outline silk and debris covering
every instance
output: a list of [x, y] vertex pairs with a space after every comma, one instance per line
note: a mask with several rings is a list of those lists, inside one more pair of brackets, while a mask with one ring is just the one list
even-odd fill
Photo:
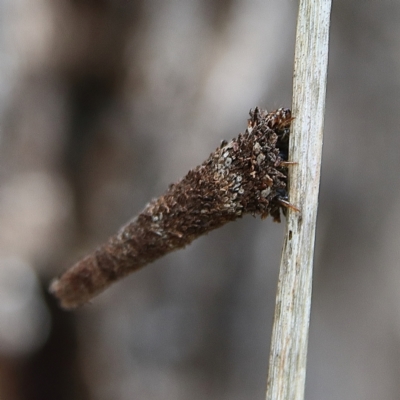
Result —
[[60, 278], [52, 283], [50, 290], [60, 301], [63, 308], [72, 308], [82, 305], [115, 281], [174, 250], [185, 247], [198, 237], [246, 214], [259, 215], [264, 218], [270, 215], [279, 223], [281, 210], [291, 206], [287, 199], [287, 166], [289, 129], [292, 118], [290, 110], [281, 108], [273, 112], [269, 112], [256, 108], [251, 110], [246, 131], [229, 142], [224, 141], [201, 165], [189, 171], [185, 177], [175, 184], [171, 184], [164, 195], [151, 201], [140, 214], [123, 227], [102, 246], [67, 270]]

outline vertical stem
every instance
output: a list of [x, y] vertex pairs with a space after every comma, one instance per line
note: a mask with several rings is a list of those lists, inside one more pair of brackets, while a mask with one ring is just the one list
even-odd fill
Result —
[[290, 158], [298, 163], [292, 167], [289, 175], [290, 183], [290, 202], [301, 209], [301, 213], [288, 209], [287, 225], [279, 276], [272, 338], [266, 400], [300, 400], [304, 398], [308, 336], [311, 303], [313, 258], [320, 174], [327, 71], [329, 28], [331, 0], [300, 0], [296, 37], [292, 109], [294, 118], [290, 143]]

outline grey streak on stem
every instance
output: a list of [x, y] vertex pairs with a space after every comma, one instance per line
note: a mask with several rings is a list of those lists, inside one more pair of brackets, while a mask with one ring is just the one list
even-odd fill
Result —
[[298, 162], [289, 170], [290, 188], [290, 202], [300, 208], [300, 214], [288, 209], [287, 226], [281, 261], [272, 336], [266, 400], [300, 400], [304, 398], [307, 352], [312, 286], [312, 274], [315, 234], [318, 200], [323, 132], [328, 56], [329, 29], [331, 0], [300, 0], [296, 37], [293, 90], [293, 104], [292, 109], [294, 118], [290, 140], [290, 160]]

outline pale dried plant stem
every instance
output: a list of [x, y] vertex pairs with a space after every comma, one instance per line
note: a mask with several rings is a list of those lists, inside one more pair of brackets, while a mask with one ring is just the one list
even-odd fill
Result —
[[320, 175], [328, 57], [329, 25], [330, 20], [331, 0], [300, 0], [296, 37], [292, 109], [294, 118], [289, 148], [290, 159], [297, 162], [290, 170], [290, 202], [300, 208], [300, 213], [288, 209], [287, 226], [281, 261], [272, 336], [266, 400], [300, 400], [304, 398], [308, 336], [311, 304], [313, 259]]

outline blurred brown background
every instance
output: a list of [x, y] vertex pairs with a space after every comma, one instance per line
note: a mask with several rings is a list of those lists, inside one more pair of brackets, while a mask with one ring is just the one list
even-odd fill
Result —
[[[271, 109], [290, 105], [297, 1], [242, 0], [232, 1], [191, 0], [137, 1], [117, 0], [0, 0], [0, 400], [56, 399], [103, 400], [264, 399], [273, 306], [284, 225], [247, 217], [211, 234], [120, 282], [87, 306], [75, 312], [63, 312], [47, 292], [48, 281], [110, 235], [164, 189], [206, 158], [222, 139], [229, 139], [245, 129], [248, 109], [257, 105]], [[325, 135], [306, 392], [307, 400], [360, 399], [396, 399], [400, 397], [400, 206], [399, 174], [400, 160], [400, 3], [393, 1], [333, 1]]]

